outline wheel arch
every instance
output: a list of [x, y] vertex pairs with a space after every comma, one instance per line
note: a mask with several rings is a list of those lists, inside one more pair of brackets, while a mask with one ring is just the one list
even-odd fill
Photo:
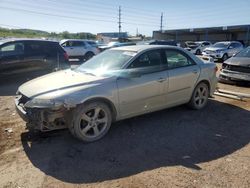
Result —
[[209, 92], [210, 94], [211, 87], [210, 82], [208, 80], [204, 79], [202, 80], [201, 80], [198, 82], [197, 83], [194, 88], [195, 88], [201, 83], [205, 83], [208, 87]]
[[96, 97], [88, 99], [82, 103], [80, 104], [84, 104], [83, 105], [88, 103], [95, 102], [100, 102], [104, 103], [108, 106], [111, 111], [112, 118], [112, 122], [114, 122], [116, 120], [117, 114], [117, 110], [114, 104], [113, 103], [113, 102], [106, 98], [102, 97]]

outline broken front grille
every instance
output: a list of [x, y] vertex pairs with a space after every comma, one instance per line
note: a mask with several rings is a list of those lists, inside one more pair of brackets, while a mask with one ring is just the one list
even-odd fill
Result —
[[19, 100], [19, 104], [24, 104], [29, 101], [29, 98], [24, 95], [21, 95], [21, 98]]
[[234, 65], [230, 65], [223, 63], [222, 67], [223, 69], [232, 71], [246, 73], [250, 73], [250, 67], [238, 66]]

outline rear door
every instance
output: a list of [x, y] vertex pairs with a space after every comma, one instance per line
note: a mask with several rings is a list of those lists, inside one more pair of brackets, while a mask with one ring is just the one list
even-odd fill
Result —
[[26, 65], [24, 59], [24, 51], [25, 47], [23, 42], [22, 41], [18, 41], [16, 42], [11, 42], [4, 44], [0, 47], [0, 73], [1, 75], [12, 74], [25, 71], [26, 67]]
[[45, 43], [42, 41], [26, 41], [25, 44], [26, 48], [25, 53], [25, 59], [26, 63], [28, 66], [27, 70], [32, 71], [38, 70], [42, 70], [46, 69], [49, 65], [49, 63], [47, 59], [47, 53], [46, 55], [44, 48], [45, 50]]
[[167, 59], [168, 67], [168, 74], [169, 78], [168, 91], [167, 101], [168, 105], [172, 105], [179, 104], [186, 102], [191, 98], [192, 92], [197, 81], [200, 73], [200, 69], [199, 67], [188, 55], [181, 51], [176, 49], [169, 49], [165, 50], [165, 55]]

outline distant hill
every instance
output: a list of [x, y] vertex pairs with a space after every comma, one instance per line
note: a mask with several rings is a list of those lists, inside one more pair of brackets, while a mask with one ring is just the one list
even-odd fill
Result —
[[96, 35], [89, 33], [82, 32], [78, 33], [69, 33], [68, 31], [64, 31], [59, 33], [42, 31], [42, 30], [23, 29], [9, 29], [0, 27], [0, 38], [14, 37], [19, 38], [48, 38], [61, 39], [65, 38], [78, 39], [96, 39]]

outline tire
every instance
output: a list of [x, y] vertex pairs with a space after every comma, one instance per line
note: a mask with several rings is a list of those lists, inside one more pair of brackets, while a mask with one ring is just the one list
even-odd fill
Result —
[[224, 54], [222, 58], [222, 62], [226, 61], [228, 59], [228, 55], [226, 54]]
[[111, 111], [108, 106], [104, 103], [100, 102], [90, 102], [92, 103], [87, 103], [79, 106], [70, 112], [69, 117], [67, 117], [67, 121], [68, 127], [72, 135], [84, 142], [92, 142], [100, 139], [104, 136], [105, 136], [108, 131], [110, 128], [112, 121], [112, 116]]
[[95, 54], [92, 52], [87, 52], [84, 57], [84, 62], [92, 58]]
[[205, 107], [208, 101], [209, 91], [208, 85], [206, 83], [202, 82], [198, 84], [194, 90], [190, 101], [188, 104], [189, 107], [193, 109], [197, 110], [201, 109]]
[[199, 48], [196, 52], [196, 55], [201, 55], [201, 52]]

